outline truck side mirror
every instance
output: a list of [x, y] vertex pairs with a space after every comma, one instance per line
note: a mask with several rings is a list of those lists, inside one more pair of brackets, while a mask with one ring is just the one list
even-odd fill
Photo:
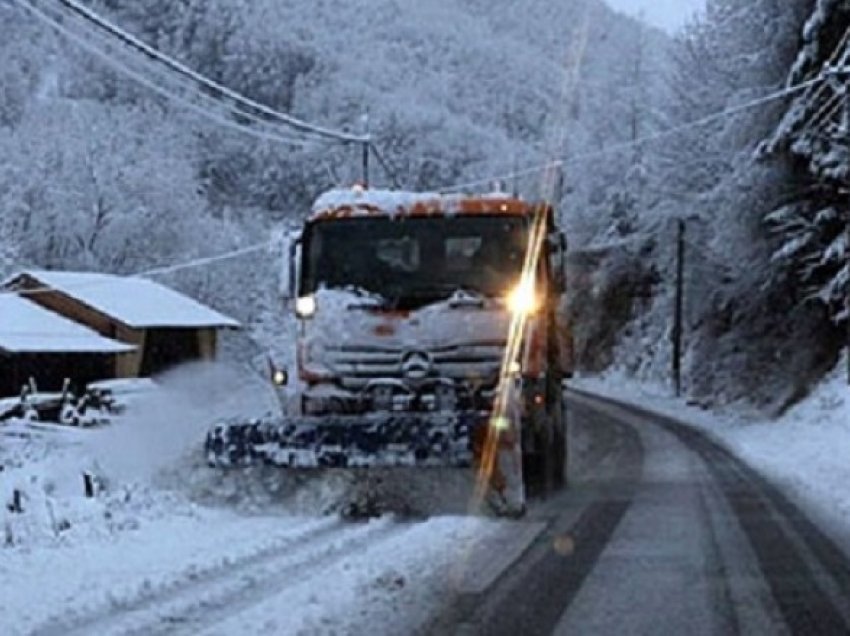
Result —
[[563, 231], [558, 231], [550, 235], [549, 240], [549, 250], [552, 275], [553, 279], [552, 282], [554, 290], [561, 295], [567, 292], [567, 255], [568, 245], [566, 237]]
[[279, 248], [280, 268], [279, 289], [281, 297], [287, 305], [292, 304], [297, 296], [298, 260], [301, 244], [301, 235], [300, 231], [286, 231], [281, 235]]

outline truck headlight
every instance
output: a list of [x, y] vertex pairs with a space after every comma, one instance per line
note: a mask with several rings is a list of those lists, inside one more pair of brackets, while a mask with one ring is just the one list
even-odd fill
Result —
[[539, 309], [540, 301], [536, 292], [533, 280], [523, 280], [509, 293], [506, 300], [508, 307], [512, 313], [517, 314], [529, 315], [533, 314]]
[[297, 298], [295, 305], [295, 313], [300, 318], [310, 318], [316, 313], [317, 307], [316, 298], [312, 295]]

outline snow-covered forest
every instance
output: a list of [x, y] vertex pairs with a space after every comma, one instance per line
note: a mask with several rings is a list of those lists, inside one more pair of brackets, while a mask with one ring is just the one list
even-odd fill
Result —
[[[671, 48], [670, 95], [663, 108], [671, 125], [685, 130], [642, 147], [652, 168], [630, 247], [603, 255], [604, 259], [634, 265], [614, 282], [613, 293], [625, 293], [634, 282], [634, 267], [644, 267], [650, 253], [655, 265], [638, 280], [654, 286], [650, 300], [638, 304], [638, 318], [616, 333], [615, 364], [643, 378], [668, 379], [670, 371], [675, 241], [674, 218], [685, 220], [685, 391], [703, 401], [724, 403], [743, 398], [776, 413], [803, 396], [811, 385], [836, 363], [843, 341], [844, 299], [847, 292], [846, 247], [846, 147], [841, 141], [847, 130], [843, 118], [845, 76], [822, 82], [825, 64], [838, 64], [847, 57], [848, 2], [825, 0], [787, 3], [768, 0], [708, 0], [706, 12], [675, 37]], [[789, 96], [764, 100], [786, 87]], [[690, 122], [706, 122], [690, 128]]]
[[[841, 89], [824, 85], [668, 137], [654, 136], [817, 75], [838, 46], [850, 21], [850, 3], [842, 1], [708, 0], [708, 12], [673, 38], [611, 10], [599, 0], [553, 3], [547, 0], [433, 0], [407, 4], [391, 0], [203, 0], [93, 0], [87, 4], [122, 28], [206, 76], [279, 111], [355, 133], [368, 128], [401, 185], [411, 189], [441, 189], [564, 157], [566, 180], [560, 211], [581, 263], [594, 267], [589, 286], [577, 275], [576, 293], [591, 300], [575, 313], [583, 361], [590, 370], [615, 363], [638, 375], [663, 376], [669, 369], [673, 219], [685, 218], [688, 228], [686, 375], [689, 392], [727, 399], [746, 393], [781, 408], [835, 361], [846, 283], [843, 190], [847, 150], [841, 143]], [[0, 98], [0, 275], [25, 266], [131, 273], [263, 242], [279, 225], [303, 218], [319, 191], [359, 179], [359, 148], [315, 143], [297, 147], [259, 139], [224, 128], [152, 92], [6, 2], [0, 5], [0, 48], [3, 58]], [[256, 254], [162, 277], [166, 281], [239, 318], [262, 340], [275, 334], [275, 262], [271, 254]], [[506, 183], [530, 198], [538, 193], [540, 174], [528, 174]], [[375, 165], [373, 183], [390, 186], [390, 176]]]

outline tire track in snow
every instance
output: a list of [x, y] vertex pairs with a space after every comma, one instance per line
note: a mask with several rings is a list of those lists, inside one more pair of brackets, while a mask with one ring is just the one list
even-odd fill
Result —
[[297, 585], [312, 574], [325, 571], [354, 552], [388, 539], [404, 531], [405, 525], [386, 519], [344, 527], [340, 532], [330, 533], [321, 541], [311, 543], [309, 547], [298, 551], [297, 555], [284, 555], [242, 573], [237, 577], [227, 577], [172, 602], [163, 603], [136, 625], [128, 629], [104, 633], [126, 636], [142, 636], [195, 634], [267, 599], [281, 594], [285, 589]]
[[[335, 517], [297, 526], [270, 545], [241, 558], [232, 559], [225, 556], [212, 566], [187, 570], [176, 581], [151, 589], [144, 589], [130, 597], [69, 619], [60, 617], [49, 621], [32, 632], [33, 636], [86, 635], [90, 634], [175, 633], [202, 606], [214, 597], [220, 609], [222, 604], [231, 604], [232, 596], [244, 593], [244, 588], [257, 585], [259, 581], [282, 578], [282, 571], [292, 576], [294, 572], [320, 565], [329, 558], [346, 554], [348, 550], [370, 540], [373, 535], [388, 531], [398, 525], [386, 519], [364, 524], [349, 524]], [[279, 581], [277, 589], [287, 582]]]

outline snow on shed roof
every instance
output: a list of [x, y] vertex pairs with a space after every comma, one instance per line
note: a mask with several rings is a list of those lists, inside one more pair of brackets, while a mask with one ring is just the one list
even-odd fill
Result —
[[15, 294], [0, 294], [0, 350], [15, 354], [26, 353], [95, 353], [108, 354], [129, 352], [135, 350], [134, 346], [118, 342], [101, 336], [94, 331]]
[[67, 272], [39, 270], [30, 270], [14, 276], [9, 282], [23, 275], [28, 276], [40, 284], [62, 293], [132, 328], [147, 328], [166, 327], [189, 328], [212, 327], [237, 328], [241, 325], [235, 320], [216, 311], [168, 287], [143, 278], [86, 272]]

